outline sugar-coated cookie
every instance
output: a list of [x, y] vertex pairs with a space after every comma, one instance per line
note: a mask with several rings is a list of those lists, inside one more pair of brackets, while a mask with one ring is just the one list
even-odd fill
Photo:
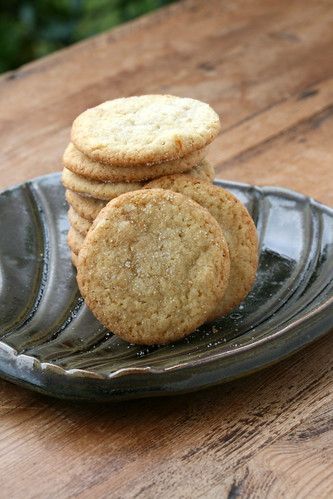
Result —
[[231, 264], [229, 285], [223, 298], [214, 312], [211, 318], [225, 315], [242, 301], [250, 291], [254, 283], [258, 262], [258, 244], [256, 228], [252, 218], [243, 204], [232, 194], [224, 189], [196, 179], [191, 179], [183, 175], [174, 175], [160, 178], [147, 184], [145, 188], [163, 188], [180, 193], [190, 198], [208, 210], [220, 224], [228, 244]]
[[163, 344], [177, 340], [189, 334], [208, 319], [221, 301], [228, 283], [230, 262], [228, 247], [219, 224], [207, 210], [183, 195], [161, 189], [137, 191], [121, 195], [108, 203], [95, 220], [80, 250], [78, 261], [78, 282], [81, 293], [87, 305], [102, 324], [127, 341], [140, 344]]
[[74, 267], [77, 267], [78, 256], [73, 252], [71, 250], [71, 260]]
[[108, 165], [92, 160], [76, 148], [71, 142], [65, 150], [63, 157], [63, 162], [66, 168], [79, 175], [95, 180], [110, 182], [138, 182], [153, 179], [165, 175], [187, 172], [200, 162], [206, 152], [205, 148], [194, 151], [183, 157], [175, 160], [167, 161], [157, 164], [145, 164], [134, 166], [125, 165], [123, 166]]
[[215, 138], [220, 130], [220, 120], [216, 112], [207, 104], [198, 100], [167, 95], [142, 95], [108, 101], [85, 111], [74, 120], [71, 132], [71, 140], [80, 151], [93, 160], [107, 164], [124, 166], [129, 165], [139, 165], [145, 163], [158, 163], [179, 158], [204, 147]]
[[64, 167], [62, 175], [62, 183], [66, 188], [81, 194], [85, 194], [97, 199], [104, 200], [110, 200], [122, 194], [142, 188], [144, 184], [137, 182], [102, 182], [85, 178], [72, 172]]
[[78, 232], [77, 230], [72, 227], [70, 227], [67, 238], [69, 248], [70, 248], [71, 252], [76, 253], [74, 254], [78, 255], [81, 249], [84, 239], [85, 239], [83, 235]]
[[214, 179], [215, 175], [215, 169], [211, 162], [208, 160], [204, 158], [200, 163], [185, 174], [184, 175], [197, 178], [211, 183]]
[[[124, 193], [140, 189], [144, 186], [146, 182], [103, 182], [87, 178], [72, 172], [64, 167], [62, 175], [62, 182], [65, 187], [77, 193], [87, 195], [96, 199], [104, 200], [108, 201]], [[202, 159], [198, 165], [185, 174], [193, 177], [200, 178], [209, 182], [213, 180], [215, 172], [214, 168], [208, 160]]]
[[72, 206], [79, 215], [87, 220], [92, 221], [94, 220], [100, 211], [108, 202], [100, 200], [90, 197], [81, 195], [70, 190], [66, 190], [65, 197], [70, 206]]
[[90, 228], [92, 224], [92, 222], [82, 217], [79, 213], [75, 211], [72, 205], [69, 209], [68, 214], [68, 218], [71, 226], [83, 236], [85, 237]]

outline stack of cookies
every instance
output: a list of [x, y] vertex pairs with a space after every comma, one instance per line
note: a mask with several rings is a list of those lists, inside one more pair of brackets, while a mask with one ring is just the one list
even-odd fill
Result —
[[253, 286], [258, 262], [258, 252], [256, 228], [247, 210], [237, 198], [226, 190], [203, 181], [179, 174], [164, 177], [151, 182], [144, 189], [124, 194], [109, 202], [96, 218], [84, 241], [78, 258], [77, 279], [80, 291], [87, 305], [100, 322], [115, 334], [132, 343], [145, 344], [165, 344], [185, 337], [206, 321], [210, 321], [227, 314], [243, 300]]
[[64, 167], [62, 180], [66, 190], [66, 196], [69, 206], [70, 229], [68, 238], [73, 264], [77, 264], [77, 256], [92, 223], [102, 208], [111, 200], [125, 193], [142, 189], [147, 182], [172, 174], [183, 174], [190, 178], [198, 178], [205, 182], [212, 182], [214, 175], [214, 168], [205, 157], [207, 145], [215, 138], [220, 129], [219, 117], [210, 106], [197, 100], [166, 95], [148, 95], [136, 97], [122, 98], [106, 102], [79, 115], [73, 123], [70, 142], [65, 151], [63, 158]]
[[220, 187], [211, 184], [215, 171], [205, 158], [206, 147], [216, 136], [220, 128], [219, 117], [208, 105], [195, 100], [169, 96], [152, 95], [109, 101], [85, 112], [73, 122], [71, 141], [65, 152], [63, 177], [69, 209], [70, 229], [68, 239], [73, 262], [77, 268], [77, 279], [80, 291], [88, 307], [103, 325], [126, 341], [142, 344], [164, 344], [183, 338], [205, 322], [226, 315], [246, 297], [254, 283], [258, 261], [258, 245], [255, 225], [247, 210], [235, 196]]

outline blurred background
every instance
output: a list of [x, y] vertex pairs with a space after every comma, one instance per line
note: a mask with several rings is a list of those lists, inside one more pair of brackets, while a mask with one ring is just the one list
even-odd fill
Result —
[[106, 30], [168, 4], [175, 2], [176, 0], [28, 0], [0, 0], [0, 72], [16, 69], [19, 66], [83, 39]]

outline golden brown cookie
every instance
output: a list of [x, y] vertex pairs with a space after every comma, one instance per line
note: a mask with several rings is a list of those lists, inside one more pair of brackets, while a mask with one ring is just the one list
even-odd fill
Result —
[[[126, 192], [128, 192], [141, 189], [146, 183], [140, 182], [125, 182], [121, 183], [105, 182], [96, 181], [82, 176], [72, 172], [64, 167], [62, 175], [62, 182], [65, 187], [77, 193], [87, 195], [96, 199], [106, 200], [108, 201]], [[203, 179], [210, 182], [213, 180], [215, 171], [211, 163], [204, 158], [200, 163], [184, 175]]]
[[81, 248], [78, 261], [78, 282], [81, 293], [87, 305], [102, 324], [127, 341], [140, 344], [163, 344], [180, 339], [193, 331], [210, 317], [223, 297], [228, 282], [230, 262], [228, 248], [220, 226], [208, 211], [191, 200], [180, 194], [160, 189], [150, 189], [124, 194], [109, 202], [94, 222]]
[[71, 226], [68, 233], [67, 242], [68, 240], [68, 245], [71, 251], [77, 255], [78, 255], [82, 246], [83, 242], [85, 238], [77, 231], [72, 227]]
[[90, 228], [92, 224], [92, 222], [88, 220], [87, 220], [79, 215], [79, 213], [75, 211], [73, 207], [70, 207], [68, 213], [68, 218], [71, 226], [83, 236], [85, 237]]
[[97, 199], [108, 201], [124, 193], [137, 190], [143, 187], [143, 184], [138, 182], [125, 182], [121, 183], [119, 182], [115, 183], [111, 182], [101, 182], [83, 177], [72, 172], [64, 167], [62, 175], [62, 183], [67, 188], [78, 193], [87, 195]]
[[228, 244], [231, 264], [229, 285], [224, 296], [212, 317], [222, 316], [238, 305], [248, 294], [254, 283], [258, 262], [258, 245], [256, 227], [250, 215], [244, 205], [233, 195], [224, 189], [196, 179], [191, 179], [182, 175], [174, 175], [160, 178], [147, 184], [145, 188], [164, 188], [187, 196], [208, 210], [220, 224]]
[[207, 104], [198, 100], [167, 95], [143, 95], [125, 98], [121, 98], [105, 102], [80, 114], [73, 122], [71, 133], [71, 140], [80, 151], [93, 160], [107, 164], [125, 166], [147, 163], [157, 163], [182, 157], [209, 144], [217, 135], [220, 130], [220, 123], [219, 118], [215, 111]]
[[100, 200], [90, 197], [81, 195], [70, 190], [66, 190], [66, 199], [70, 206], [72, 206], [79, 215], [87, 220], [92, 221], [94, 220], [100, 211], [108, 202]]
[[207, 159], [203, 159], [199, 164], [185, 174], [184, 175], [192, 177], [198, 178], [205, 181], [210, 183], [213, 182], [215, 175], [215, 169], [213, 165]]
[[82, 153], [70, 142], [65, 151], [63, 157], [63, 162], [66, 168], [75, 173], [90, 179], [108, 182], [135, 182], [153, 179], [165, 175], [177, 173], [183, 173], [190, 170], [199, 163], [206, 153], [205, 149], [197, 150], [179, 159], [165, 162], [158, 164], [144, 164], [136, 166], [124, 166], [106, 165], [90, 159]]
[[74, 267], [77, 267], [78, 257], [75, 253], [71, 251], [71, 260]]

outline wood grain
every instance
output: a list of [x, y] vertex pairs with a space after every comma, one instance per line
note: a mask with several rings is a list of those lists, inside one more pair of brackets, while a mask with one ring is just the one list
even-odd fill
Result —
[[[4, 187], [61, 168], [61, 154], [68, 140], [71, 122], [79, 112], [104, 100], [122, 95], [163, 92], [199, 98], [209, 102], [222, 114], [223, 132], [210, 148], [209, 156], [217, 164], [220, 177], [251, 183], [280, 185], [298, 190], [333, 206], [333, 1], [304, 2], [249, 0], [203, 2], [194, 0], [182, 2], [7, 74], [0, 79], [0, 131], [1, 137], [0, 186]], [[333, 337], [329, 335], [314, 345], [273, 367], [248, 378], [202, 392], [168, 399], [147, 400], [102, 406], [72, 404], [46, 398], [0, 380], [0, 470], [1, 498], [58, 497], [224, 498], [250, 497], [333, 498]]]

